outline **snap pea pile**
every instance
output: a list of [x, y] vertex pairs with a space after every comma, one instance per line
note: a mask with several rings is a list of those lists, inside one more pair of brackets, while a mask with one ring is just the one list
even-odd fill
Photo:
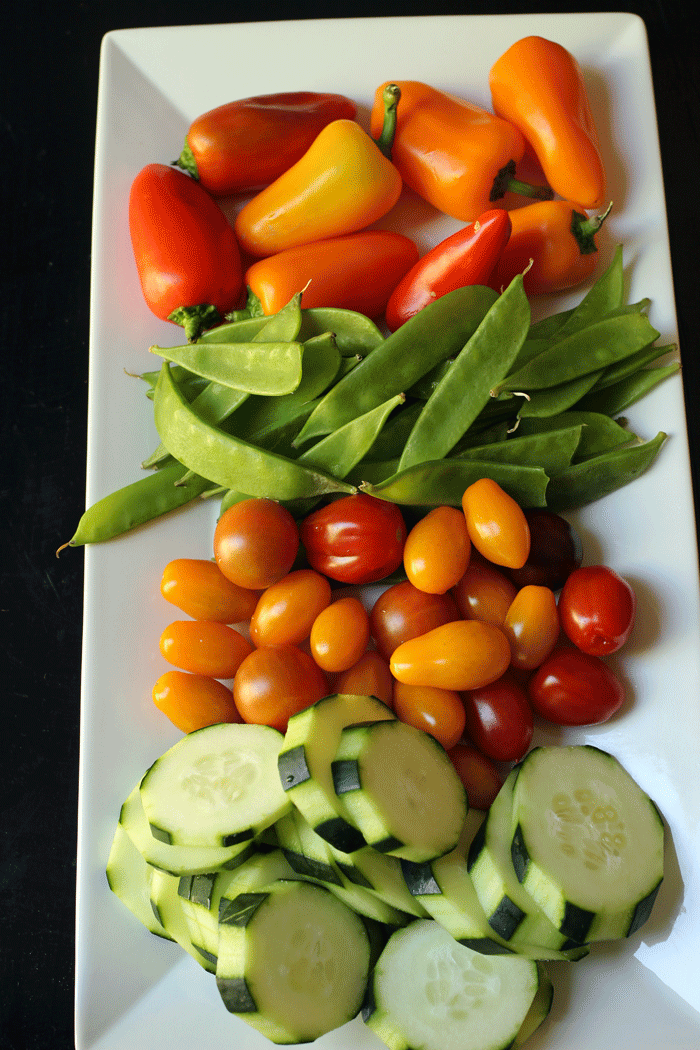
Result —
[[273, 317], [241, 316], [203, 334], [194, 344], [150, 350], [163, 360], [160, 368], [143, 374], [161, 444], [142, 463], [148, 474], [88, 507], [67, 547], [106, 541], [201, 497], [220, 497], [222, 509], [249, 496], [276, 498], [301, 517], [321, 500], [360, 491], [413, 508], [460, 504], [463, 491], [476, 479], [490, 476], [524, 507], [570, 510], [597, 499], [632, 481], [652, 463], [666, 438], [665, 432], [643, 441], [615, 417], [680, 367], [677, 362], [657, 364], [676, 347], [658, 345], [659, 334], [647, 319], [648, 300], [625, 302], [622, 249], [618, 247], [609, 266], [576, 307], [533, 322], [520, 275], [500, 295], [484, 286], [466, 286], [437, 299], [387, 338], [369, 318], [345, 309], [303, 308], [301, 292]]

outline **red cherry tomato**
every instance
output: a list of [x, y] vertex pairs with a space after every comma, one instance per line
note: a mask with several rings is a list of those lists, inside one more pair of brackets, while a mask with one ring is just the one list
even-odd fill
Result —
[[460, 743], [449, 749], [447, 753], [466, 791], [470, 807], [479, 810], [488, 810], [502, 786], [502, 781], [494, 763], [476, 748], [466, 743]]
[[580, 566], [582, 561], [582, 545], [580, 537], [571, 524], [558, 514], [542, 508], [531, 508], [524, 511], [530, 531], [530, 552], [524, 565], [519, 569], [504, 569], [505, 573], [518, 588], [531, 584], [549, 587], [553, 592], [561, 589], [570, 573]]
[[[134, 256], [145, 300], [152, 312], [163, 320], [171, 319], [171, 314], [181, 308], [200, 308], [204, 305], [214, 306], [218, 315], [198, 327], [212, 327], [229, 311], [238, 305], [243, 288], [243, 275], [239, 249], [233, 229], [217, 204], [197, 181], [172, 166], [155, 163], [143, 167], [132, 183], [129, 201], [129, 226]], [[196, 337], [200, 331], [186, 329], [188, 337]]]
[[388, 660], [396, 648], [404, 642], [423, 634], [443, 624], [460, 619], [460, 614], [451, 594], [431, 594], [419, 590], [409, 581], [404, 581], [388, 588], [376, 601], [370, 615], [371, 634], [380, 653]]
[[307, 653], [292, 644], [254, 649], [239, 667], [233, 682], [233, 695], [236, 706], [243, 720], [248, 723], [265, 724], [284, 732], [290, 717], [295, 713], [306, 708], [327, 694], [328, 690], [324, 674]]
[[167, 563], [161, 578], [161, 593], [166, 600], [179, 608], [194, 619], [215, 620], [228, 624], [241, 623], [249, 619], [253, 612], [260, 596], [259, 591], [239, 587], [226, 578], [214, 562], [206, 559], [179, 558]]
[[465, 725], [465, 710], [459, 693], [453, 690], [410, 685], [396, 681], [394, 687], [394, 710], [400, 720], [430, 734], [447, 749], [456, 745], [461, 738]]
[[260, 597], [250, 621], [250, 637], [256, 647], [285, 644], [298, 644], [307, 638], [316, 617], [331, 601], [330, 583], [325, 577], [311, 569], [300, 569], [285, 576], [265, 590]]
[[270, 499], [255, 499], [251, 498], [232, 505], [222, 514], [217, 523], [214, 536], [214, 553], [216, 562], [223, 574], [234, 583], [245, 588], [262, 590], [272, 585], [289, 572], [296, 557], [299, 545], [299, 531], [292, 515], [286, 508]]
[[591, 725], [606, 721], [620, 708], [626, 698], [623, 684], [610, 668], [598, 657], [585, 653], [578, 649], [562, 647], [556, 650], [534, 673], [528, 683], [528, 693], [531, 705], [536, 714], [557, 725]]
[[460, 613], [464, 618], [478, 620], [502, 626], [508, 611], [517, 594], [517, 588], [503, 572], [488, 563], [473, 557], [466, 571], [453, 590], [453, 594]]
[[414, 586], [423, 591], [441, 594], [446, 592], [458, 582], [466, 570], [470, 559], [471, 545], [465, 517], [462, 511], [450, 506], [437, 506], [415, 524], [409, 533], [404, 547], [403, 560], [407, 577]]
[[357, 494], [336, 500], [313, 512], [302, 523], [300, 529], [301, 540], [311, 567], [336, 581], [354, 584], [362, 584], [380, 580], [391, 574], [401, 565], [407, 530], [402, 514], [397, 505], [363, 494]]
[[466, 718], [466, 730], [470, 738], [481, 752], [493, 760], [506, 762], [519, 761], [528, 750], [533, 736], [533, 715], [526, 690], [507, 672], [501, 678], [490, 684], [462, 694]]
[[636, 610], [636, 596], [631, 586], [610, 568], [601, 565], [576, 569], [566, 580], [559, 599], [559, 611], [562, 627], [569, 638], [578, 648], [589, 654], [601, 656], [615, 652], [626, 642], [633, 628]]

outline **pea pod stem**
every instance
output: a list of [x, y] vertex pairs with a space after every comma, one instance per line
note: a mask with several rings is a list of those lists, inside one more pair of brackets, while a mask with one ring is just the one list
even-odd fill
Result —
[[654, 461], [667, 437], [666, 433], [660, 431], [656, 437], [646, 442], [614, 449], [572, 465], [551, 479], [547, 494], [547, 506], [557, 512], [579, 507], [602, 498], [639, 477]]

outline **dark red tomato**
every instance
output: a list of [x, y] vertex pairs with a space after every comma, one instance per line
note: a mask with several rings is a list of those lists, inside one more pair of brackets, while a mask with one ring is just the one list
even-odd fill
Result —
[[[197, 182], [178, 169], [164, 164], [149, 164], [140, 171], [132, 183], [129, 202], [129, 227], [136, 265], [145, 301], [154, 314], [163, 320], [170, 320], [176, 311], [185, 309], [194, 313], [194, 321], [185, 327], [188, 338], [195, 338], [203, 327], [211, 327], [239, 303], [243, 289], [243, 272], [237, 240], [231, 226], [217, 204]], [[216, 314], [205, 313], [203, 307], [214, 307]]]
[[569, 522], [559, 515], [551, 511], [539, 508], [526, 510], [525, 514], [530, 530], [530, 551], [524, 566], [519, 569], [507, 568], [503, 570], [518, 588], [530, 585], [545, 586], [554, 591], [559, 591], [571, 573], [582, 564], [582, 545], [579, 535]]
[[636, 596], [631, 586], [613, 570], [605, 566], [599, 565], [577, 569], [568, 578], [562, 590], [559, 600], [559, 611], [562, 628], [573, 643], [581, 650], [591, 655], [602, 656], [615, 652], [625, 643], [633, 627], [636, 610]]
[[232, 505], [221, 516], [216, 525], [213, 544], [215, 560], [223, 575], [239, 587], [260, 590], [270, 587], [288, 574], [296, 557], [299, 545], [299, 533], [296, 523], [289, 510], [271, 499], [251, 498]]
[[531, 705], [536, 714], [558, 725], [591, 725], [606, 721], [621, 707], [625, 699], [625, 690], [623, 684], [610, 668], [598, 657], [585, 653], [577, 648], [558, 648], [535, 672], [528, 682], [528, 693]]
[[473, 746], [466, 743], [460, 743], [446, 751], [465, 789], [470, 807], [479, 810], [488, 810], [502, 786], [502, 780], [494, 763]]
[[394, 572], [402, 563], [407, 531], [403, 517], [397, 505], [363, 494], [355, 494], [330, 503], [309, 515], [300, 525], [300, 537], [311, 567], [332, 579], [349, 584], [363, 584], [380, 580]]
[[388, 660], [399, 645], [444, 624], [461, 618], [456, 603], [450, 594], [432, 594], [418, 590], [410, 581], [404, 581], [390, 587], [379, 596], [370, 614], [370, 626], [371, 634], [380, 653]]
[[466, 715], [466, 730], [470, 738], [482, 753], [494, 760], [507, 762], [517, 761], [524, 756], [530, 745], [533, 733], [533, 715], [526, 689], [507, 673], [493, 683], [462, 694]]

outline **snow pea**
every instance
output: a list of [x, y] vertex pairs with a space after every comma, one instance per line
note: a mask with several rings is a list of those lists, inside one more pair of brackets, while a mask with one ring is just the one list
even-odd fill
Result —
[[247, 492], [250, 496], [265, 496], [283, 500], [322, 495], [335, 492], [352, 493], [357, 489], [342, 480], [251, 444], [208, 424], [192, 410], [173, 382], [168, 365], [164, 362], [154, 398], [154, 414], [155, 424], [162, 441], [176, 459], [201, 476], [209, 478], [214, 484]]
[[344, 478], [369, 451], [392, 411], [404, 402], [404, 394], [398, 394], [383, 404], [356, 418], [325, 437], [299, 455], [297, 461], [327, 471], [337, 477]]
[[395, 412], [382, 429], [368, 453], [367, 458], [373, 460], [385, 460], [394, 459], [398, 461], [408, 436], [423, 406], [420, 402], [414, 402]]
[[490, 397], [490, 390], [506, 376], [528, 332], [531, 318], [529, 303], [524, 291], [522, 275], [517, 275], [495, 301], [458, 354], [453, 364], [438, 383], [419, 416], [401, 455], [399, 469], [403, 470], [419, 462], [440, 459], [449, 452], [470, 426]]
[[375, 323], [363, 314], [348, 309], [328, 307], [314, 307], [302, 310], [302, 315], [300, 337], [303, 341], [327, 331], [334, 333], [341, 356], [352, 356], [358, 354], [364, 357], [384, 342], [384, 337]]
[[677, 350], [676, 345], [669, 345], [659, 346], [653, 345], [605, 369], [591, 390], [596, 391], [613, 385], [630, 376], [652, 362]]
[[577, 404], [577, 408], [602, 412], [609, 415], [617, 415], [651, 391], [657, 384], [680, 370], [680, 364], [676, 362], [669, 365], [641, 370], [613, 385], [599, 391], [592, 391]]
[[520, 421], [517, 433], [526, 437], [532, 435], [546, 435], [553, 431], [559, 431], [562, 427], [577, 426], [581, 428], [581, 439], [573, 458], [575, 462], [601, 453], [634, 440], [636, 436], [605, 414], [591, 411], [571, 410], [551, 417], [524, 419]]
[[549, 430], [545, 433], [534, 433], [471, 448], [466, 448], [453, 458], [508, 463], [516, 465], [541, 467], [547, 474], [556, 474], [569, 465], [578, 449], [584, 428], [583, 424], [569, 426], [562, 424], [558, 428]]
[[565, 411], [578, 402], [595, 385], [603, 370], [600, 370], [548, 388], [533, 391], [526, 396], [518, 411], [518, 418], [546, 417], [553, 416]]
[[189, 343], [181, 346], [165, 348], [153, 346], [149, 350], [167, 361], [180, 364], [196, 374], [219, 384], [249, 393], [271, 396], [287, 394], [295, 390], [301, 380], [302, 366], [302, 344], [298, 342], [251, 342], [247, 343], [217, 343], [213, 353], [210, 345], [199, 343]]
[[624, 273], [622, 251], [622, 245], [617, 245], [610, 264], [600, 276], [557, 331], [557, 338], [562, 338], [583, 329], [596, 322], [613, 311], [622, 308], [624, 304]]
[[449, 458], [441, 460], [418, 463], [375, 484], [366, 483], [359, 485], [360, 489], [371, 495], [397, 503], [414, 506], [449, 505], [460, 506], [464, 490], [478, 478], [488, 477], [493, 479], [523, 507], [545, 507], [548, 476], [543, 469], [503, 463]]
[[432, 302], [388, 337], [328, 392], [302, 429], [296, 443], [300, 445], [307, 440], [332, 432], [351, 420], [406, 390], [437, 363], [460, 351], [479, 325], [498, 295], [493, 290], [482, 286], [468, 286], [456, 290]]
[[648, 441], [615, 449], [573, 464], [557, 475], [551, 478], [547, 492], [547, 508], [559, 512], [579, 507], [599, 499], [636, 479], [652, 464], [667, 437], [664, 432], [659, 432], [656, 437]]

